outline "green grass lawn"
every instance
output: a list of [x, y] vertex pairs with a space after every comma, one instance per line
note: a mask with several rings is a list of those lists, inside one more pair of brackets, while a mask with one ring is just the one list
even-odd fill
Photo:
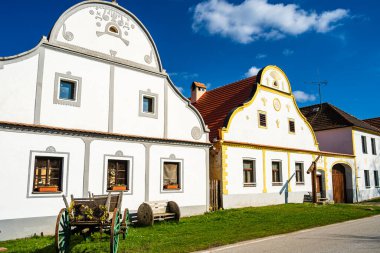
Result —
[[366, 202], [380, 202], [380, 198], [374, 198], [374, 199], [363, 201]]
[[[368, 207], [361, 205], [336, 205], [315, 206], [311, 204], [289, 204], [283, 205], [225, 210], [182, 219], [179, 223], [167, 222], [156, 223], [153, 227], [144, 227], [130, 228], [127, 240], [120, 239], [119, 252], [163, 252], [167, 253], [174, 252], [189, 252], [246, 240], [278, 234], [286, 233], [308, 228], [319, 226], [380, 214], [380, 207]], [[0, 247], [7, 247], [9, 252], [54, 252], [54, 237], [36, 237], [9, 241], [0, 242]], [[109, 238], [106, 234], [101, 240], [98, 234], [94, 234], [90, 240], [84, 241], [79, 235], [71, 238], [72, 252], [109, 252]]]

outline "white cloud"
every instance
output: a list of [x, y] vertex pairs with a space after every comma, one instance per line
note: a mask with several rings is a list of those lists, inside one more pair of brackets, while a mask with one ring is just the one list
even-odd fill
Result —
[[254, 66], [252, 66], [244, 75], [245, 77], [249, 77], [257, 75], [257, 74], [260, 70], [261, 69]]
[[289, 49], [284, 49], [282, 53], [283, 55], [288, 56], [292, 55], [294, 52], [293, 50]]
[[234, 4], [230, 3], [225, 0], [207, 0], [196, 5], [192, 10], [194, 12], [192, 25], [194, 32], [203, 29], [214, 35], [217, 34], [234, 40], [241, 43], [248, 43], [260, 39], [279, 39], [289, 35], [298, 35], [310, 31], [314, 31], [318, 33], [326, 33], [338, 26], [340, 21], [348, 16], [349, 11], [345, 9], [337, 9], [330, 11], [326, 11], [319, 14], [314, 11], [308, 11], [300, 8], [300, 6], [295, 4], [286, 4], [280, 3], [276, 4], [268, 3], [268, 0], [245, 0], [239, 4]]
[[312, 94], [308, 94], [302, 91], [295, 91], [293, 92], [295, 99], [296, 97], [296, 101], [301, 103], [314, 101], [316, 100], [316, 96]]
[[267, 55], [265, 54], [257, 54], [256, 57], [256, 59], [262, 59], [267, 57]]

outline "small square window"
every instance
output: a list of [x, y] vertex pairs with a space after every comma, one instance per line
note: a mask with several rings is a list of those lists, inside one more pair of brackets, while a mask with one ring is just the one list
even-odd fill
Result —
[[295, 164], [296, 180], [296, 184], [304, 184], [304, 168], [303, 163], [296, 162]]
[[76, 82], [74, 81], [65, 80], [61, 79], [60, 81], [59, 94], [59, 99], [68, 100], [76, 100], [75, 96], [76, 92]]
[[266, 113], [264, 112], [259, 112], [259, 127], [266, 128], [267, 126], [267, 122]]
[[108, 162], [107, 173], [108, 171], [107, 184], [107, 189], [110, 190], [121, 191], [125, 191], [129, 190], [129, 181], [130, 165], [130, 161], [128, 160], [121, 160], [109, 159]]
[[82, 78], [74, 76], [69, 72], [67, 74], [57, 73], [55, 75], [54, 95], [53, 102], [55, 104], [70, 106], [81, 107], [81, 94]]
[[243, 160], [243, 168], [244, 182], [244, 186], [255, 186], [256, 184], [256, 175], [255, 160]]
[[146, 113], [154, 113], [154, 97], [144, 96], [143, 97], [143, 112]]
[[291, 119], [289, 119], [289, 132], [291, 133], [295, 133], [295, 121]]
[[62, 191], [62, 171], [63, 157], [50, 157], [36, 156], [35, 159], [34, 173], [33, 188], [33, 192], [41, 192], [45, 193], [54, 192], [58, 192]]
[[181, 164], [178, 162], [164, 162], [163, 165], [163, 190], [180, 190], [181, 188], [181, 167], [180, 169]]

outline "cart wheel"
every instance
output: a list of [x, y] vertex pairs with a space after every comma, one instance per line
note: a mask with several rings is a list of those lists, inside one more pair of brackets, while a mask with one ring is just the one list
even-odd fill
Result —
[[63, 208], [59, 213], [56, 221], [55, 234], [55, 244], [56, 252], [63, 253], [69, 252], [69, 246], [71, 230], [69, 216], [67, 209]]
[[110, 252], [112, 253], [116, 253], [118, 249], [119, 239], [119, 235], [121, 227], [121, 221], [119, 209], [115, 208], [113, 214], [112, 222], [110, 230], [111, 230], [110, 243]]
[[124, 241], [128, 233], [128, 229], [129, 215], [129, 211], [127, 207], [124, 211], [124, 214], [122, 218], [121, 229], [121, 233], [123, 236]]
[[142, 225], [148, 226], [152, 226], [154, 223], [154, 218], [152, 209], [150, 205], [146, 203], [143, 203], [139, 206], [137, 215], [138, 219], [138, 223]]
[[175, 213], [175, 218], [176, 222], [179, 222], [181, 216], [180, 211], [180, 209], [177, 203], [173, 201], [169, 201], [168, 204], [168, 205], [170, 212]]

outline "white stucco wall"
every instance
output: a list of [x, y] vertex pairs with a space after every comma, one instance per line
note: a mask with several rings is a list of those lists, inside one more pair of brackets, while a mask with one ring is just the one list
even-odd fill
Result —
[[[380, 196], [380, 188], [376, 188], [375, 185], [374, 172], [375, 170], [379, 171], [380, 176], [380, 135], [371, 134], [363, 131], [357, 130], [353, 130], [353, 135], [355, 146], [355, 152], [358, 171], [358, 184], [360, 192], [358, 197], [362, 200], [368, 199]], [[368, 189], [365, 185], [365, 181], [364, 170], [369, 170], [370, 180], [370, 186]], [[367, 141], [367, 154], [363, 153], [361, 136], [365, 136]], [[376, 155], [372, 154], [371, 138], [375, 138], [376, 144]]]
[[31, 158], [31, 152], [38, 152], [42, 155], [54, 156], [54, 153], [45, 151], [49, 147], [54, 147], [58, 156], [60, 153], [68, 153], [68, 157], [64, 159], [64, 171], [66, 168], [64, 181], [68, 181], [67, 192], [65, 189], [65, 185], [63, 185], [64, 194], [70, 195], [81, 196], [83, 188], [84, 144], [82, 140], [77, 138], [52, 136], [38, 134], [22, 133], [16, 133], [5, 131], [0, 131], [0, 159], [2, 164], [0, 168], [0, 177], [1, 181], [0, 186], [0, 220], [9, 219], [37, 217], [51, 216], [55, 216], [64, 205], [61, 194], [31, 194], [32, 184], [31, 180], [34, 174], [33, 162]]
[[0, 88], [0, 120], [14, 122], [33, 123], [34, 117], [35, 96], [39, 55], [37, 54], [32, 57], [19, 61], [10, 61], [0, 62]]
[[321, 151], [325, 151], [330, 152], [346, 154], [353, 154], [352, 133], [351, 127], [346, 127], [348, 128], [329, 129], [331, 130], [317, 131], [316, 133], [317, 139], [319, 143], [319, 147]]

